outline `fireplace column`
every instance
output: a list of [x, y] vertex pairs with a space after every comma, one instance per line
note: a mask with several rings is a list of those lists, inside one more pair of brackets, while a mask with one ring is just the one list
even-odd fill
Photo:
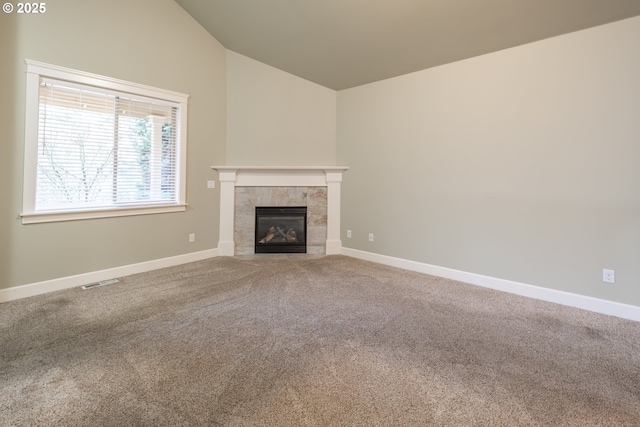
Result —
[[338, 171], [325, 170], [327, 187], [327, 237], [325, 250], [327, 255], [334, 254], [340, 254], [342, 246], [340, 235], [340, 192], [342, 177], [342, 170]]
[[219, 240], [218, 247], [219, 255], [224, 256], [232, 256], [235, 254], [234, 231], [235, 195], [236, 170], [230, 169], [219, 170], [220, 194], [220, 217]]

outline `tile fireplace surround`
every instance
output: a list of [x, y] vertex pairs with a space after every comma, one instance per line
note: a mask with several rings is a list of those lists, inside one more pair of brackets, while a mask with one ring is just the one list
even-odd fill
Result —
[[[340, 189], [343, 173], [349, 168], [336, 166], [217, 166], [210, 166], [219, 173], [220, 193], [220, 225], [218, 251], [221, 256], [235, 256], [238, 243], [234, 227], [240, 210], [236, 198], [236, 187], [271, 187], [276, 193], [284, 187], [299, 187], [305, 199], [308, 191], [313, 192], [314, 187], [325, 187], [326, 191], [315, 192], [315, 194], [326, 194], [326, 239], [324, 250], [325, 254], [340, 254], [342, 245], [340, 238]], [[292, 198], [298, 200], [302, 197], [294, 194]]]

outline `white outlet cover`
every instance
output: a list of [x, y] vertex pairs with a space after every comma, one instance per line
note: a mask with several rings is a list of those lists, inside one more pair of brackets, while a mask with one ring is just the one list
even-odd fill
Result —
[[207, 188], [211, 189], [215, 188], [215, 182], [214, 180], [210, 180], [208, 181], [207, 182]]
[[615, 283], [615, 271], [613, 270], [607, 269], [603, 269], [603, 282], [610, 283]]

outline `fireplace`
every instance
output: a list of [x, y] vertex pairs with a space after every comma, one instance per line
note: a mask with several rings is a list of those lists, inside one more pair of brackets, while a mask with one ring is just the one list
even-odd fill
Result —
[[[219, 256], [233, 256], [238, 253], [247, 254], [255, 252], [255, 241], [254, 218], [256, 206], [308, 206], [308, 227], [306, 241], [307, 253], [341, 254], [342, 244], [340, 237], [340, 190], [343, 173], [349, 168], [342, 166], [237, 166], [223, 165], [210, 167], [218, 173], [220, 188], [220, 216], [218, 250]], [[282, 200], [279, 193], [283, 187], [295, 187], [300, 193]], [[320, 193], [317, 188], [322, 188], [322, 198]], [[263, 190], [268, 191], [268, 196], [263, 194]], [[248, 190], [249, 194], [245, 194], [243, 190]], [[305, 196], [306, 191], [313, 191]]]
[[294, 206], [268, 207], [255, 206], [255, 253], [307, 253], [307, 207]]

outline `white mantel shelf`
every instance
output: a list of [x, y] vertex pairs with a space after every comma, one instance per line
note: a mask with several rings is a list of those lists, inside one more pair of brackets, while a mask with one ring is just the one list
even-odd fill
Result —
[[289, 171], [293, 170], [300, 171], [328, 170], [335, 170], [344, 171], [348, 169], [348, 167], [340, 166], [238, 166], [220, 165], [218, 166], [211, 166], [212, 169], [220, 171], [229, 170], [245, 170], [268, 171]]
[[327, 186], [327, 238], [325, 250], [327, 254], [340, 254], [342, 247], [340, 237], [340, 187], [342, 179], [342, 174], [349, 168], [340, 166], [232, 166], [223, 165], [210, 167], [218, 172], [220, 185], [220, 239], [218, 245], [219, 254], [225, 256], [231, 256], [235, 255], [234, 230], [235, 200], [235, 186], [265, 186], [269, 187], [290, 186]]

